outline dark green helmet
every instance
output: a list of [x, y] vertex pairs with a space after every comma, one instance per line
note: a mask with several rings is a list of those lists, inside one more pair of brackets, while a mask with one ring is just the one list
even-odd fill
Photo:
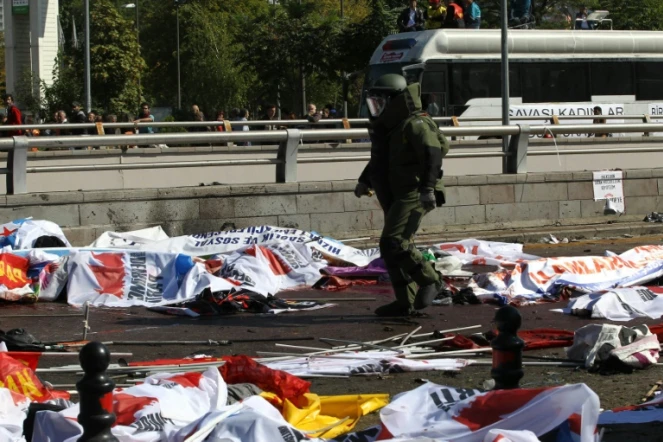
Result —
[[379, 77], [369, 88], [369, 93], [383, 93], [391, 96], [396, 95], [405, 91], [407, 87], [407, 81], [402, 75], [396, 74], [386, 74]]

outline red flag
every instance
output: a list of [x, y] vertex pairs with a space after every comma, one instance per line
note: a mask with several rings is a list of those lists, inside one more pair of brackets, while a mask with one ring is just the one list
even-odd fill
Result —
[[8, 355], [22, 363], [27, 366], [33, 371], [37, 370], [38, 363], [42, 352], [21, 352], [11, 351], [7, 353]]
[[0, 284], [4, 285], [9, 289], [23, 288], [29, 282], [27, 274], [29, 263], [28, 259], [9, 253], [0, 253]]
[[70, 395], [63, 391], [48, 390], [40, 381], [35, 374], [33, 370], [25, 366], [24, 363], [17, 360], [12, 357], [5, 351], [0, 354], [0, 386], [22, 395], [34, 401], [39, 402], [47, 401], [56, 398], [62, 398], [69, 399]]

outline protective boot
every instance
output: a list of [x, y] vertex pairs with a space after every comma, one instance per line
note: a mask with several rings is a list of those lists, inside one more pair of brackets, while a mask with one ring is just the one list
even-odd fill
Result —
[[378, 316], [387, 317], [402, 317], [409, 316], [413, 311], [410, 306], [401, 302], [397, 300], [388, 304], [381, 306], [376, 309], [374, 313]]

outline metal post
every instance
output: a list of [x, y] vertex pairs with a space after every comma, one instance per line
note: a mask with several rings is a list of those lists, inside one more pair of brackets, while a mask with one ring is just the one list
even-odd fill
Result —
[[[508, 17], [507, 0], [501, 0], [501, 57], [502, 65], [501, 67], [502, 87], [501, 91], [502, 95], [502, 123], [504, 126], [508, 126], [510, 122], [509, 115], [510, 105], [509, 92], [510, 94], [509, 81], [509, 71], [508, 48]], [[509, 136], [503, 136], [503, 151], [508, 153], [509, 141]]]
[[303, 111], [302, 115], [304, 116], [308, 115], [307, 114], [306, 91], [306, 79], [303, 66], [301, 68], [301, 81], [302, 101]]
[[[302, 111], [303, 109], [302, 116], [306, 117], [305, 116], [307, 115], [306, 92], [306, 80], [303, 65], [300, 65], [301, 88], [302, 98]], [[299, 0], [299, 5], [301, 5], [303, 0]]]
[[[135, 0], [135, 11], [136, 15], [135, 19], [136, 21], [136, 34], [138, 49], [138, 56], [140, 59], [141, 53], [140, 47], [139, 28], [139, 6], [138, 0]], [[139, 71], [138, 76], [138, 87], [139, 95], [142, 101], [141, 75]]]
[[13, 136], [14, 144], [14, 148], [8, 151], [7, 162], [8, 173], [6, 175], [6, 184], [7, 194], [23, 194], [27, 193], [27, 173], [26, 169], [27, 165], [28, 137], [24, 136]]
[[280, 162], [276, 167], [276, 182], [278, 183], [297, 182], [297, 157], [300, 140], [300, 131], [297, 129], [287, 129], [287, 139], [279, 144], [279, 148], [277, 158]]
[[92, 107], [91, 86], [90, 47], [90, 13], [89, 0], [84, 0], [85, 18], [85, 66], [85, 100], [86, 112], [89, 113]]
[[508, 155], [504, 157], [503, 170], [503, 174], [516, 174], [527, 173], [527, 157], [529, 140], [531, 131], [529, 125], [517, 125], [521, 128], [517, 135], [511, 137], [507, 151]]
[[180, 47], [179, 24], [179, 3], [176, 6], [176, 18], [177, 52], [177, 97], [178, 109], [182, 109], [181, 98], [181, 83], [180, 60]]
[[[343, 118], [347, 119], [348, 118], [347, 107], [347, 99], [346, 86], [345, 82], [349, 81], [349, 80], [346, 76], [345, 72], [342, 72], [341, 75], [344, 83], [342, 88], [343, 92]], [[344, 17], [344, 1], [340, 0], [340, 18], [343, 19]]]
[[101, 342], [90, 342], [81, 349], [79, 356], [80, 364], [85, 374], [76, 386], [80, 399], [80, 412], [78, 416], [78, 422], [83, 428], [83, 434], [77, 441], [82, 442], [117, 442], [118, 440], [111, 432], [111, 428], [115, 421], [116, 417], [113, 413], [113, 398], [112, 394], [115, 384], [106, 372], [110, 362], [110, 352]]
[[277, 94], [276, 98], [277, 112], [277, 120], [281, 120], [282, 118], [281, 106], [280, 93], [280, 81], [278, 85], [277, 83]]

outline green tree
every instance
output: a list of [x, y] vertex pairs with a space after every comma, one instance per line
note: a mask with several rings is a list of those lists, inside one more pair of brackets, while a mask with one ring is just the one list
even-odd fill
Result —
[[[106, 112], [123, 113], [134, 113], [141, 100], [139, 89], [139, 80], [147, 65], [140, 55], [132, 20], [122, 16], [116, 6], [116, 2], [109, 0], [96, 0], [91, 2], [90, 17], [90, 43], [91, 87], [93, 106]], [[54, 84], [43, 92], [50, 110], [57, 107], [68, 109], [74, 90], [78, 95], [75, 99], [82, 100], [84, 77], [84, 46], [82, 1], [75, 0], [66, 4], [61, 11], [61, 20], [66, 36], [72, 36], [59, 55], [59, 60]], [[79, 42], [77, 46], [73, 46], [73, 28], [76, 22], [76, 36]]]
[[366, 68], [374, 51], [385, 37], [397, 31], [396, 20], [401, 8], [391, 8], [382, 0], [370, 0], [369, 5], [370, 11], [368, 15], [359, 22], [349, 24], [340, 35], [338, 44], [343, 49], [339, 61], [346, 72], [354, 72]]
[[610, 12], [609, 18], [613, 20], [613, 28], [619, 30], [650, 30], [652, 31], [663, 30], [663, 22], [660, 17], [663, 17], [663, 1], [659, 0], [640, 0], [636, 2], [629, 2], [610, 0], [600, 0], [593, 2], [592, 6], [602, 10], [606, 10]]
[[[243, 64], [255, 72], [261, 83], [255, 86], [259, 97], [275, 100], [275, 90], [280, 87], [282, 107], [292, 109], [302, 109], [300, 76], [303, 72], [307, 79], [307, 100], [320, 103], [333, 102], [340, 86], [339, 48], [337, 44], [342, 25], [337, 16], [327, 14], [320, 4], [311, 1], [300, 4], [291, 1], [282, 6], [277, 4], [271, 10], [252, 19], [244, 21], [243, 28], [253, 30], [236, 41], [244, 47], [240, 59]], [[321, 84], [328, 82], [335, 83], [338, 87], [326, 87]]]
[[91, 27], [90, 38], [91, 81], [92, 95], [98, 106], [108, 111], [118, 113], [135, 111], [140, 104], [141, 98], [139, 83], [142, 74], [146, 68], [145, 62], [141, 56], [133, 27], [133, 23], [122, 16], [110, 0], [95, 0], [91, 7], [90, 16]]
[[[259, 81], [251, 67], [242, 65], [239, 59], [243, 49], [242, 38], [251, 31], [239, 24], [268, 10], [268, 2], [261, 0], [245, 0], [241, 2], [230, 2], [219, 0], [191, 0], [179, 7], [182, 103], [187, 110], [190, 104], [197, 103], [209, 117], [214, 110], [248, 106], [255, 86]], [[141, 44], [146, 61], [149, 67], [143, 82], [146, 92], [155, 105], [176, 107], [177, 101], [177, 70], [176, 9], [172, 1], [155, 7], [155, 1], [141, 1]]]

